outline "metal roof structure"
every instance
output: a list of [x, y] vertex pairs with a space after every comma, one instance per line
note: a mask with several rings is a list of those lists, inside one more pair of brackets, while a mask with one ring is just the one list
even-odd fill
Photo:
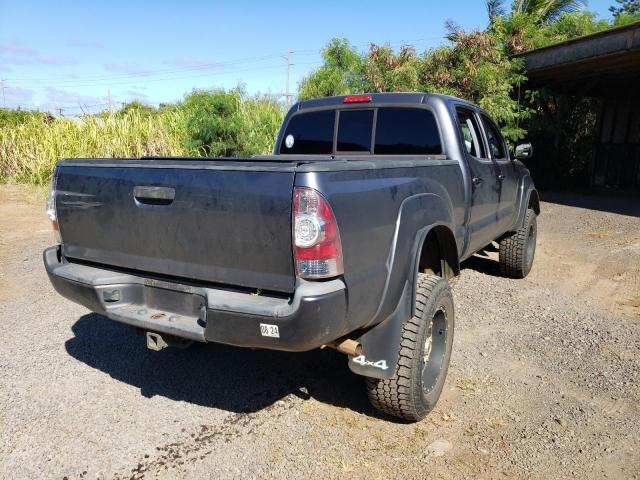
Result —
[[630, 93], [640, 96], [640, 22], [581, 37], [516, 55], [524, 60], [528, 78], [527, 88], [547, 87], [565, 93], [582, 96], [591, 96], [613, 98], [626, 98]]

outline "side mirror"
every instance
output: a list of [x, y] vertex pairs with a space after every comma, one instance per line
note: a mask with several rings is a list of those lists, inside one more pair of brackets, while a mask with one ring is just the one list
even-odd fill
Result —
[[514, 158], [518, 160], [526, 160], [530, 159], [533, 155], [533, 145], [529, 142], [524, 141], [516, 144], [514, 150]]

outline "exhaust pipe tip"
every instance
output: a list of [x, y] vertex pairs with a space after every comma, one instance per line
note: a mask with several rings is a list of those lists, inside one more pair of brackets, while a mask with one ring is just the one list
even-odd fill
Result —
[[347, 339], [337, 344], [335, 343], [328, 346], [330, 346], [345, 354], [349, 356], [360, 356], [363, 350], [361, 343], [351, 339]]
[[194, 342], [191, 340], [167, 334], [161, 334], [156, 332], [148, 331], [146, 333], [147, 348], [151, 350], [158, 351], [168, 347], [176, 347], [182, 349], [189, 347]]
[[151, 350], [158, 351], [168, 347], [168, 344], [159, 333], [148, 331], [146, 333], [147, 348]]

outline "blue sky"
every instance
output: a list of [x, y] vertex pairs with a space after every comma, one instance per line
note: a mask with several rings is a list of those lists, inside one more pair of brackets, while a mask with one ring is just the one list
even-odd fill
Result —
[[[80, 114], [82, 110], [97, 111], [107, 106], [110, 98], [113, 105], [136, 98], [148, 103], [175, 101], [194, 88], [231, 87], [243, 82], [250, 93], [283, 94], [285, 87], [285, 61], [281, 56], [292, 49], [291, 88], [294, 94], [301, 78], [320, 64], [319, 50], [334, 36], [344, 37], [364, 52], [369, 42], [388, 43], [395, 47], [405, 43], [413, 45], [420, 51], [443, 44], [444, 22], [450, 18], [466, 29], [484, 28], [488, 22], [483, 0], [382, 2], [316, 1], [186, 1], [119, 1], [99, 2], [0, 0], [0, 79], [4, 79], [4, 97], [7, 107], [37, 108], [48, 111], [61, 106], [66, 115]], [[608, 8], [615, 0], [590, 0], [588, 8], [609, 19]]]

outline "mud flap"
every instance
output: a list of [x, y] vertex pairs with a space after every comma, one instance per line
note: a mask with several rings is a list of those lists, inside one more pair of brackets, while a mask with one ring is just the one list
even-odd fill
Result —
[[403, 322], [412, 315], [412, 284], [406, 280], [398, 306], [388, 318], [369, 330], [356, 340], [362, 344], [362, 355], [355, 357], [349, 357], [349, 367], [353, 373], [373, 378], [388, 379], [394, 375], [399, 357], [400, 344]]

